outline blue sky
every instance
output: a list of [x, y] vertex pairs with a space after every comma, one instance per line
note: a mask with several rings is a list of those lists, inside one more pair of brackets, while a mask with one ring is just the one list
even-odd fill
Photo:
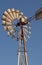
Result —
[[[13, 8], [18, 9], [24, 13], [24, 15], [28, 17], [28, 18], [33, 15], [34, 15], [36, 10], [38, 10], [41, 6], [42, 8], [42, 0], [0, 0], [0, 65], [17, 65], [17, 44], [16, 40], [13, 40], [9, 37], [7, 37], [7, 33], [3, 30], [3, 26], [1, 25], [2, 23], [1, 19], [2, 17], [3, 12], [9, 8]], [[32, 27], [31, 32], [32, 33], [29, 40], [27, 40], [27, 47], [28, 53], [29, 65], [42, 65], [42, 20], [38, 20], [38, 21], [33, 20], [32, 22], [31, 20], [30, 26]]]

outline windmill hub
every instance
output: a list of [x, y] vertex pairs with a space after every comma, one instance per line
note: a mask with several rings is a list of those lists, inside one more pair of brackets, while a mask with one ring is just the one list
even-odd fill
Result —
[[21, 26], [22, 24], [22, 26], [27, 24], [27, 21], [26, 23], [24, 22], [20, 22], [15, 25], [17, 26]]

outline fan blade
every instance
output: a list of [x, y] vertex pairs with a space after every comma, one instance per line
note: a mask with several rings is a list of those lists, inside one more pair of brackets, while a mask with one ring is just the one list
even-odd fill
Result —
[[28, 37], [29, 38], [30, 38], [29, 34]]
[[21, 19], [22, 22], [25, 22], [25, 18], [23, 16]]
[[29, 33], [30, 34], [31, 34], [30, 30]]
[[12, 25], [12, 23], [8, 22], [6, 22], [6, 25]]
[[8, 30], [10, 30], [14, 28], [12, 26], [8, 26]]
[[24, 13], [20, 12], [21, 15], [24, 15], [22, 14]]
[[8, 9], [7, 11], [12, 18], [13, 20], [14, 18], [14, 17], [11, 9]]
[[15, 20], [16, 17], [16, 13], [14, 9], [12, 9], [12, 12]]
[[24, 32], [26, 32], [28, 35], [29, 31], [28, 30], [23, 28]]
[[11, 20], [12, 20], [12, 18], [8, 13], [6, 10], [4, 13], [5, 16]]
[[23, 26], [23, 28], [25, 28], [31, 30], [31, 27], [29, 26], [25, 26], [27, 25]]
[[8, 36], [12, 35], [11, 34], [11, 32], [7, 32]]
[[2, 21], [2, 25], [5, 25], [6, 23], [6, 21]]
[[6, 26], [4, 26], [4, 30], [7, 31], [8, 29], [8, 27]]
[[16, 18], [18, 19], [20, 13], [19, 10], [15, 10], [16, 14]]
[[31, 30], [31, 27], [29, 25], [28, 29]]
[[2, 20], [5, 21], [11, 22], [11, 20], [4, 15], [3, 14]]

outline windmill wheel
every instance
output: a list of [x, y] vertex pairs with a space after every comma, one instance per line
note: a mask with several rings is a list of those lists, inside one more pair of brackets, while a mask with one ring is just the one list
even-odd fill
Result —
[[[4, 30], [7, 31], [8, 36], [12, 36], [10, 37], [15, 38], [13, 37], [18, 38], [21, 36], [19, 35], [21, 31], [20, 32], [21, 28], [20, 30], [21, 26], [16, 27], [16, 24], [20, 22], [20, 18], [22, 23], [26, 23], [27, 21], [27, 17], [24, 16], [23, 13], [18, 10], [16, 10], [13, 8], [11, 9], [9, 9], [4, 12], [2, 18], [2, 23], [4, 27]], [[26, 41], [26, 37], [30, 37], [27, 35], [31, 34], [30, 29], [29, 23], [28, 25], [26, 24], [27, 25], [23, 25], [24, 37]], [[18, 33], [18, 34], [17, 35], [17, 33]]]

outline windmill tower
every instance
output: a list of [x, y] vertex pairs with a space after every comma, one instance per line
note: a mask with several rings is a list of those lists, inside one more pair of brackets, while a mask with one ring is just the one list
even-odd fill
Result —
[[13, 40], [14, 38], [17, 39], [18, 45], [18, 65], [28, 65], [28, 58], [26, 48], [26, 44], [27, 38], [31, 38], [29, 37], [31, 33], [30, 31], [31, 27], [29, 25], [30, 21], [34, 19], [35, 18], [37, 20], [41, 18], [42, 18], [42, 8], [38, 9], [40, 10], [36, 12], [34, 16], [33, 16], [28, 19], [26, 19], [28, 18], [24, 16], [23, 13], [18, 10], [16, 10], [14, 8], [10, 9], [9, 9], [4, 12], [2, 18], [2, 25], [4, 26], [4, 30], [7, 31], [8, 36], [10, 36]]

